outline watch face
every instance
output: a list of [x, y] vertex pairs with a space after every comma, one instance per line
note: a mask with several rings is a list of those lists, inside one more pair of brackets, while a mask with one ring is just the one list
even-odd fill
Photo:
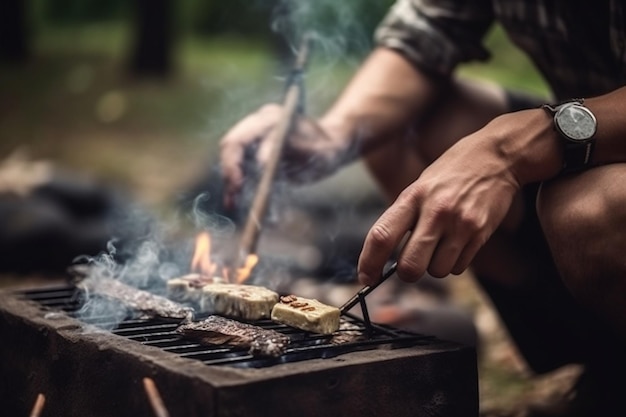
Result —
[[561, 132], [568, 138], [575, 141], [584, 141], [591, 138], [595, 134], [597, 125], [595, 117], [587, 108], [577, 104], [569, 104], [560, 108], [555, 117], [556, 124]]

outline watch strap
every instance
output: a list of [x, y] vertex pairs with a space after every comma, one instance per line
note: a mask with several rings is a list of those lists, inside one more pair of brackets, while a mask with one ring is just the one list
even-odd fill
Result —
[[582, 143], [565, 142], [564, 147], [564, 153], [563, 151], [564, 162], [563, 167], [561, 172], [565, 174], [576, 172], [583, 170], [589, 166], [591, 161], [591, 156], [593, 152], [595, 141], [592, 140]]
[[571, 99], [563, 101], [557, 104], [552, 105], [550, 104], [543, 104], [541, 107], [547, 111], [552, 114], [554, 114], [558, 111], [560, 107], [566, 104], [575, 103], [580, 105], [584, 105], [584, 98], [573, 98], [575, 99]]

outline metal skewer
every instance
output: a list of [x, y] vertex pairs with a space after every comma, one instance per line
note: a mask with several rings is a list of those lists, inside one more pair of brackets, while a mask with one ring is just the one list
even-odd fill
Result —
[[387, 271], [383, 273], [380, 280], [376, 283], [372, 285], [365, 286], [360, 290], [349, 300], [340, 308], [340, 314], [342, 315], [351, 309], [360, 302], [363, 309], [364, 316], [368, 317], [367, 312], [365, 305], [364, 298], [381, 284], [387, 279], [395, 273], [397, 268], [397, 262], [394, 262]]

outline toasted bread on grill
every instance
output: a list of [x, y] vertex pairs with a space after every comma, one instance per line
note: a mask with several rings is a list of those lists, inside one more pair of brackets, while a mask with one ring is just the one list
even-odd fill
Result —
[[271, 314], [272, 320], [303, 330], [323, 334], [330, 334], [338, 330], [340, 318], [340, 312], [338, 308], [326, 305], [315, 299], [309, 299], [292, 295], [280, 297], [280, 301], [273, 307]]
[[202, 296], [202, 289], [205, 285], [223, 281], [223, 279], [219, 277], [209, 277], [209, 276], [196, 273], [192, 273], [174, 278], [167, 281], [167, 294], [168, 298], [181, 302], [191, 302], [196, 304], [200, 303]]
[[272, 308], [278, 301], [278, 294], [271, 290], [260, 286], [222, 283], [206, 284], [202, 290], [202, 295], [200, 303], [201, 311], [245, 320], [257, 320], [265, 318], [270, 318]]

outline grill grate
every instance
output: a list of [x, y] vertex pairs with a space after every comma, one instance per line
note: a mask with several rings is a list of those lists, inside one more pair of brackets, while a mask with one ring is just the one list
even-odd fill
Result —
[[[340, 343], [333, 343], [330, 336], [315, 334], [297, 329], [268, 320], [261, 320], [251, 323], [265, 329], [271, 329], [287, 335], [290, 339], [290, 345], [285, 354], [277, 358], [257, 357], [250, 355], [246, 349], [225, 345], [208, 346], [199, 344], [184, 338], [175, 331], [180, 322], [163, 319], [140, 319], [128, 317], [121, 321], [111, 316], [103, 316], [84, 318], [79, 316], [79, 311], [82, 306], [82, 290], [71, 286], [36, 289], [23, 291], [19, 294], [27, 299], [39, 303], [42, 307], [51, 311], [63, 311], [68, 315], [90, 325], [105, 329], [113, 328], [110, 333], [135, 341], [144, 345], [153, 346], [182, 357], [197, 360], [207, 365], [225, 365], [244, 368], [257, 368], [266, 367], [281, 363], [286, 363], [321, 358], [330, 358], [351, 352], [383, 348], [392, 349], [431, 344], [435, 337], [407, 332], [386, 326], [373, 324], [369, 327], [357, 316], [347, 313], [342, 317], [349, 323], [351, 328], [345, 332], [357, 332], [368, 337]], [[208, 316], [205, 314], [196, 314], [195, 320], [202, 320]]]

